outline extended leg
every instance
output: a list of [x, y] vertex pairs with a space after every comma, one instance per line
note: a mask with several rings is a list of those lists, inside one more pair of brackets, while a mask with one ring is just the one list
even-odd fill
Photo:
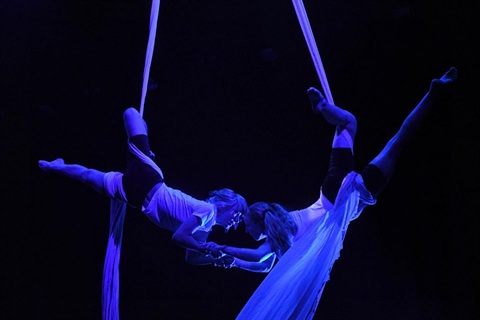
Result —
[[39, 160], [39, 167], [43, 170], [47, 172], [54, 172], [84, 183], [93, 189], [97, 192], [101, 194], [103, 193], [103, 181], [105, 173], [94, 169], [90, 169], [78, 164], [65, 164], [63, 159], [59, 158], [50, 162], [43, 160]]
[[[103, 186], [105, 173], [94, 169], [87, 168], [78, 164], [65, 164], [63, 159], [60, 158], [50, 162], [43, 160], [39, 160], [39, 167], [46, 172], [54, 172], [82, 182], [93, 189], [98, 193], [103, 194]], [[136, 136], [147, 135], [147, 127], [145, 122], [138, 111], [133, 108], [128, 108], [124, 113], [124, 123], [127, 134], [129, 138]]]
[[385, 176], [388, 181], [392, 175], [399, 156], [409, 142], [421, 126], [429, 111], [433, 105], [436, 98], [441, 90], [457, 79], [457, 70], [452, 67], [439, 79], [432, 80], [429, 91], [427, 93], [415, 108], [406, 118], [398, 131], [395, 135], [387, 144], [377, 157], [369, 164], [376, 165]]

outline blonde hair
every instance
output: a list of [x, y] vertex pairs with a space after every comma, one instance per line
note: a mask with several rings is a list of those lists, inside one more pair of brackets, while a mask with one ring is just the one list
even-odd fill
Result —
[[209, 197], [207, 200], [207, 202], [214, 204], [219, 212], [222, 212], [231, 209], [238, 212], [241, 212], [242, 215], [247, 214], [248, 210], [248, 206], [246, 200], [240, 195], [236, 193], [232, 190], [227, 188], [222, 189], [209, 192]]

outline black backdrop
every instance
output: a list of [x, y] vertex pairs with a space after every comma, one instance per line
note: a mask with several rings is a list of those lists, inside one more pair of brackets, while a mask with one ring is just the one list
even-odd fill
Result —
[[[473, 47], [479, 36], [471, 9], [454, 2], [439, 4], [433, 1], [304, 1], [336, 104], [355, 113], [359, 123], [355, 154], [358, 169], [368, 163], [381, 149], [428, 88], [431, 78], [440, 76], [451, 66], [457, 66], [460, 78], [445, 101], [438, 106], [402, 158], [395, 175], [375, 206], [368, 208], [350, 226], [342, 254], [335, 265], [316, 314], [316, 319], [475, 319], [474, 293], [478, 290], [478, 210], [472, 206], [478, 194], [478, 140], [477, 55]], [[124, 169], [126, 149], [121, 113], [127, 106], [139, 106], [151, 1], [61, 1], [5, 0], [0, 4], [1, 28], [2, 104], [0, 108], [2, 159], [2, 186], [1, 233], [2, 257], [0, 318], [5, 319], [100, 319], [101, 276], [108, 230], [109, 201], [79, 183], [38, 170], [37, 160], [60, 158], [104, 171]], [[309, 86], [320, 86], [291, 1], [179, 1], [162, 1], [144, 118], [149, 125], [151, 144], [169, 185], [203, 200], [211, 190], [229, 186], [243, 195], [249, 203], [267, 199], [297, 210], [315, 201], [326, 170], [333, 130], [322, 118], [312, 115], [305, 93]], [[129, 210], [126, 219], [121, 265], [121, 319], [234, 319], [265, 275], [242, 271], [190, 266], [184, 263], [184, 250], [171, 244], [171, 235], [149, 222], [144, 216]], [[214, 231], [217, 241], [246, 246], [256, 246], [241, 226], [236, 233]]]

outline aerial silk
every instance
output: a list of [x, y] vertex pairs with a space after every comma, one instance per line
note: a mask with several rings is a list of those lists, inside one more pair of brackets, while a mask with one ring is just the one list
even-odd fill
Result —
[[344, 179], [332, 209], [328, 211], [311, 226], [307, 231], [282, 257], [256, 290], [239, 314], [236, 320], [259, 320], [280, 319], [285, 320], [289, 319], [296, 320], [313, 319], [318, 303], [335, 261], [338, 259], [350, 221], [357, 218], [366, 206], [374, 204], [375, 200], [365, 187], [361, 175], [352, 171]]
[[[363, 180], [358, 173], [351, 172], [344, 179], [332, 209], [328, 211], [312, 225], [299, 241], [295, 242], [292, 246], [282, 257], [253, 294], [239, 314], [236, 320], [245, 320], [292, 319], [296, 320], [313, 319], [316, 310], [326, 283], [329, 279], [330, 272], [341, 251], [349, 222], [358, 217], [366, 205], [373, 205], [375, 201], [364, 185]], [[332, 104], [334, 103], [325, 72], [302, 0], [292, 0], [301, 27], [327, 101]]]
[[319, 53], [315, 40], [308, 18], [304, 5], [302, 0], [292, 0], [297, 16], [313, 61], [315, 68], [324, 92], [325, 97], [330, 104], [334, 104], [334, 102], [323, 65]]
[[115, 320], [119, 319], [119, 269], [121, 245], [122, 243], [123, 227], [126, 210], [126, 205], [124, 201], [115, 199], [111, 199], [110, 210], [110, 227], [103, 274], [102, 307], [103, 311], [102, 318], [105, 320]]
[[[126, 202], [115, 199], [111, 199], [110, 210], [110, 224], [109, 237], [106, 252], [103, 275], [102, 298], [102, 320], [119, 320], [119, 280], [120, 274], [119, 269], [121, 246], [122, 242], [123, 228], [126, 210]], [[160, 0], [153, 0], [152, 5], [149, 32], [149, 36], [147, 48], [140, 107], [140, 113], [143, 117], [144, 106], [146, 94], [148, 87], [149, 72], [153, 54], [155, 40], [156, 28], [160, 4]]]
[[150, 21], [149, 32], [149, 37], [147, 46], [145, 63], [142, 90], [140, 106], [139, 111], [142, 116], [144, 112], [144, 107], [146, 95], [148, 88], [149, 76], [152, 58], [155, 44], [156, 30], [158, 18], [159, 9], [160, 5], [160, 0], [153, 0], [152, 4]]
[[[312, 318], [322, 290], [324, 282], [328, 279], [329, 270], [338, 256], [348, 223], [351, 219], [352, 212], [358, 212], [358, 191], [354, 192], [347, 192], [349, 195], [340, 208], [331, 213], [336, 219], [327, 219], [330, 212], [320, 219], [316, 228], [311, 228], [310, 233], [321, 230], [329, 235], [326, 239], [333, 239], [333, 242], [313, 241], [318, 244], [314, 246], [303, 239], [310, 238], [305, 236], [292, 247], [282, 258], [255, 293], [240, 314], [238, 319], [308, 319]], [[126, 205], [123, 201], [112, 199], [110, 209], [110, 230], [104, 266], [102, 300], [102, 314], [103, 320], [119, 320], [119, 264]], [[290, 256], [299, 257], [293, 256], [295, 252], [304, 252], [306, 257], [315, 256], [309, 253], [314, 249], [325, 248], [322, 258], [331, 261], [329, 268], [325, 269], [330, 264], [322, 264], [324, 271], [318, 272], [310, 267], [310, 273], [316, 277], [318, 281], [311, 281], [316, 285], [306, 288], [309, 294], [297, 295], [302, 299], [293, 301], [287, 299], [284, 304], [288, 309], [293, 308], [287, 317], [285, 313], [272, 313], [272, 304], [269, 297], [272, 290], [270, 278], [281, 284], [286, 282], [284, 275], [287, 273], [291, 275], [295, 273], [302, 274], [307, 271], [300, 265], [293, 269], [288, 266], [292, 263]], [[302, 0], [292, 0], [326, 98], [329, 103], [334, 104], [333, 99], [304, 6]], [[148, 41], [144, 71], [141, 99], [139, 112], [143, 117], [146, 94], [148, 90], [149, 74], [154, 48], [160, 0], [153, 0], [152, 5]], [[300, 289], [296, 288], [287, 289], [283, 295], [289, 297]], [[280, 290], [273, 290], [277, 295], [285, 286], [279, 285]], [[275, 304], [275, 309], [286, 309], [278, 308], [279, 304]], [[266, 307], [264, 298], [263, 300], [258, 296], [266, 298]], [[300, 262], [306, 260], [300, 258]]]

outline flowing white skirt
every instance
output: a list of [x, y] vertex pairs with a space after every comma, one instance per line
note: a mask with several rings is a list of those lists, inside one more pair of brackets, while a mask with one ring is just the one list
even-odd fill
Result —
[[239, 314], [236, 320], [285, 319], [312, 319], [321, 296], [324, 287], [334, 263], [339, 256], [343, 241], [350, 221], [358, 217], [365, 206], [374, 204], [375, 201], [365, 187], [361, 176], [357, 173], [351, 171], [344, 179], [333, 208], [315, 222], [310, 228], [283, 256], [257, 289]]

